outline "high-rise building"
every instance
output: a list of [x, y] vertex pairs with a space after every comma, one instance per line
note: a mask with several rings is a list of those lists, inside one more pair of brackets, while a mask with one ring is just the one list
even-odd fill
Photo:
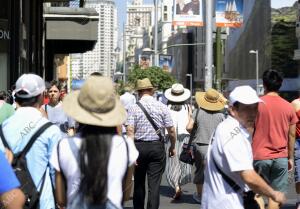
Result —
[[[114, 0], [86, 0], [85, 5], [86, 8], [94, 8], [99, 15], [98, 34], [98, 40], [93, 50], [82, 54], [82, 63], [77, 60], [74, 62], [72, 64], [73, 77], [84, 79], [94, 72], [98, 72], [103, 74], [104, 76], [113, 77], [116, 66], [116, 57], [114, 51], [117, 47], [117, 11], [116, 6]], [[79, 66], [82, 65], [82, 68]], [[77, 74], [74, 72], [77, 71]]]

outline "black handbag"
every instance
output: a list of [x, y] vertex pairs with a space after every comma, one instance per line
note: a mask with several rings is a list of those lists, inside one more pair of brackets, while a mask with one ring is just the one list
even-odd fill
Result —
[[199, 108], [196, 113], [195, 121], [193, 127], [188, 143], [184, 143], [182, 147], [182, 150], [179, 157], [179, 160], [182, 162], [193, 165], [195, 161], [194, 153], [196, 148], [195, 147], [192, 143], [193, 140], [198, 127], [197, 124], [197, 119], [199, 111]]

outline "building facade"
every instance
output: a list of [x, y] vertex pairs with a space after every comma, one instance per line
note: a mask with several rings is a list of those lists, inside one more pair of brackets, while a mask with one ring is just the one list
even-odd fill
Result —
[[[104, 76], [113, 77], [116, 66], [116, 57], [114, 51], [117, 47], [117, 11], [116, 6], [114, 0], [88, 0], [84, 3], [86, 8], [94, 8], [99, 15], [98, 32], [98, 40], [93, 50], [83, 53], [81, 62], [75, 58], [76, 61], [71, 63], [72, 68], [77, 70], [72, 72], [74, 72], [73, 77], [77, 77], [81, 79], [84, 79], [94, 72], [98, 72], [104, 75]], [[78, 55], [75, 56], [78, 57]]]

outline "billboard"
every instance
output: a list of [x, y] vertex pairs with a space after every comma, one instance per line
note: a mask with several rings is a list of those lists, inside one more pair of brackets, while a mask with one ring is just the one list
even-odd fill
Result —
[[243, 23], [243, 0], [216, 0], [216, 26], [219, 27], [241, 27]]
[[174, 0], [175, 4], [173, 14], [173, 25], [176, 26], [203, 26], [203, 18], [202, 1], [204, 0]]
[[172, 73], [170, 72], [172, 72], [173, 60], [173, 56], [171, 55], [164, 54], [160, 54], [159, 57], [159, 65], [164, 71]]

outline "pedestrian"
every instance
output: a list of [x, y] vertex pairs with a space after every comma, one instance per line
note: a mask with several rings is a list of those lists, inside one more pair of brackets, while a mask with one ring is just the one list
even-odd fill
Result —
[[[275, 189], [287, 193], [288, 187], [288, 170], [293, 170], [294, 158], [294, 152], [296, 121], [298, 121], [295, 111], [290, 103], [283, 99], [279, 94], [279, 90], [282, 84], [283, 78], [279, 72], [274, 70], [268, 70], [263, 73], [263, 84], [265, 92], [261, 99], [264, 102], [259, 104], [258, 112], [252, 144], [254, 163], [255, 170]], [[278, 209], [281, 205], [269, 198], [268, 205], [268, 209]], [[263, 202], [262, 197], [259, 202]]]
[[210, 138], [218, 124], [225, 119], [224, 115], [222, 111], [224, 109], [225, 101], [223, 96], [216, 90], [211, 88], [204, 92], [196, 92], [195, 97], [198, 108], [194, 110], [192, 115], [186, 128], [189, 133], [195, 132], [193, 142], [195, 149], [194, 155], [195, 157], [195, 173], [194, 177], [193, 182], [196, 186], [196, 191], [193, 195], [193, 199], [198, 203], [201, 203], [201, 198], [204, 179], [205, 160], [209, 143], [210, 142]]
[[[231, 209], [244, 209], [244, 205], [250, 203], [243, 200], [243, 198], [249, 200], [254, 204], [254, 194], [250, 189], [257, 193], [270, 197], [274, 202], [282, 203], [286, 200], [284, 193], [272, 189], [255, 171], [253, 167], [253, 162], [251, 145], [251, 141], [252, 131], [254, 127], [259, 102], [261, 102], [256, 93], [250, 86], [238, 86], [229, 94], [229, 109], [230, 115], [222, 122], [218, 125], [209, 145], [207, 156], [207, 165], [205, 170], [205, 174], [202, 201], [202, 209]], [[257, 202], [255, 207], [246, 207], [249, 208], [257, 208]]]
[[127, 128], [127, 134], [130, 138], [134, 138], [134, 140], [136, 147], [139, 152], [139, 156], [136, 163], [134, 178], [134, 185], [133, 204], [135, 209], [143, 209], [145, 200], [145, 179], [147, 174], [148, 188], [148, 194], [147, 209], [158, 209], [159, 207], [160, 196], [159, 191], [162, 175], [164, 172], [166, 161], [166, 155], [164, 147], [163, 129], [166, 128], [170, 137], [171, 145], [168, 152], [170, 157], [176, 156], [175, 145], [176, 135], [171, 116], [167, 106], [156, 100], [153, 96], [154, 92], [154, 88], [148, 78], [137, 81], [136, 89], [140, 100], [137, 104], [130, 106], [128, 113], [128, 118], [126, 122]]
[[7, 93], [4, 91], [0, 91], [0, 124], [5, 120], [10, 117], [10, 116], [14, 114], [15, 110], [13, 106], [6, 102], [7, 97]]
[[[190, 98], [191, 94], [190, 90], [184, 88], [182, 84], [176, 83], [172, 85], [172, 87], [166, 90], [164, 94], [168, 101], [167, 105], [170, 110], [171, 115], [176, 132], [176, 143], [175, 145], [176, 153], [181, 153], [183, 144], [189, 142], [189, 134], [186, 129], [189, 119], [190, 115], [192, 112], [191, 108], [189, 104], [187, 104], [187, 100]], [[179, 161], [179, 156], [177, 155], [173, 157], [167, 157], [166, 166], [166, 174], [168, 182], [175, 192], [173, 199], [179, 199], [182, 193], [181, 186], [190, 182], [191, 180], [191, 165]], [[167, 140], [168, 148], [171, 144], [171, 143], [167, 136]]]
[[298, 119], [298, 121], [296, 125], [296, 133], [295, 150], [295, 172], [295, 187], [297, 195], [297, 200], [296, 205], [297, 209], [300, 209], [300, 97], [292, 101], [292, 104], [296, 112]]
[[53, 123], [59, 127], [61, 131], [64, 136], [70, 135], [70, 136], [74, 135], [75, 131], [75, 120], [72, 118], [66, 115], [62, 107], [62, 101], [60, 92], [61, 90], [57, 81], [53, 80], [55, 81], [50, 82], [50, 87], [48, 90], [49, 100], [48, 104], [43, 105], [42, 108], [47, 114], [48, 119]]
[[18, 180], [9, 163], [5, 157], [4, 153], [0, 150], [0, 168], [1, 172], [0, 179], [0, 208], [7, 209], [22, 209], [25, 201], [25, 197], [23, 193], [19, 188], [20, 187], [20, 183]]
[[[35, 189], [40, 193], [39, 199], [39, 209], [53, 209], [55, 206], [53, 193], [52, 189], [51, 176], [54, 180], [54, 169], [49, 164], [49, 159], [53, 149], [55, 149], [57, 143], [61, 138], [61, 133], [57, 127], [53, 125], [46, 128], [46, 125], [50, 125], [49, 120], [46, 119], [39, 110], [40, 105], [43, 99], [43, 93], [45, 89], [45, 85], [44, 81], [40, 76], [33, 74], [24, 74], [16, 81], [15, 100], [18, 105], [16, 112], [9, 118], [2, 123], [3, 136], [1, 137], [0, 150], [4, 151], [3, 141], [6, 140], [8, 148], [15, 154], [24, 151], [25, 147], [29, 148], [27, 155], [25, 152], [25, 158], [30, 177], [34, 184]], [[41, 132], [34, 141], [32, 141], [34, 135], [41, 131]], [[21, 183], [21, 188], [25, 186], [25, 182]]]
[[[112, 81], [109, 78], [101, 76], [90, 76], [85, 82], [80, 90], [75, 91], [66, 96], [62, 104], [65, 112], [79, 123], [79, 132], [73, 137], [64, 138], [59, 142], [57, 150], [52, 153], [51, 162], [56, 171], [56, 184], [57, 203], [60, 208], [79, 209], [79, 208], [88, 209], [92, 208], [121, 209], [122, 199], [122, 181], [125, 175], [128, 166], [132, 166], [137, 158], [138, 154], [132, 139], [126, 139], [118, 135], [116, 127], [122, 124], [126, 119], [127, 113], [119, 100], [116, 96]], [[62, 175], [66, 178], [66, 182], [62, 182]], [[67, 191], [64, 190], [66, 184]]]

